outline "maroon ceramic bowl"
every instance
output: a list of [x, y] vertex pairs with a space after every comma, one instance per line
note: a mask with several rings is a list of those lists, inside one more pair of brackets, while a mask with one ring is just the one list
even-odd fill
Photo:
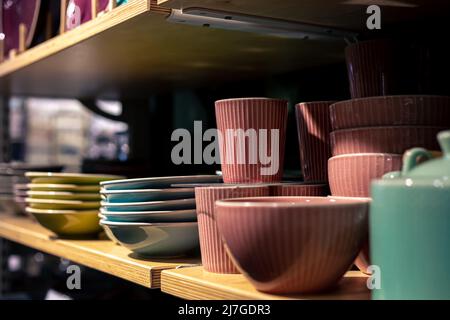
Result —
[[202, 263], [205, 270], [210, 272], [227, 274], [232, 273], [239, 273], [231, 260], [226, 253], [216, 224], [216, 220], [215, 201], [229, 198], [252, 197], [265, 196], [269, 195], [269, 186], [222, 186], [215, 186], [199, 187], [195, 188], [196, 208], [197, 212]]
[[353, 197], [370, 197], [370, 185], [372, 180], [380, 178], [386, 173], [400, 170], [402, 166], [402, 154], [386, 154], [382, 153], [376, 154], [353, 154], [336, 156], [329, 159], [328, 164], [329, 182], [332, 196]]
[[345, 52], [349, 80], [350, 82], [350, 90], [352, 98], [357, 98], [395, 94], [396, 79], [394, 61], [394, 54], [395, 50], [393, 44], [388, 40], [378, 39], [380, 40], [374, 40], [359, 42], [346, 47]]
[[310, 184], [306, 183], [304, 184], [284, 183], [278, 184], [270, 185], [270, 195], [273, 196], [326, 196], [328, 192], [328, 185], [324, 184]]
[[331, 154], [329, 139], [331, 130], [330, 115], [329, 116], [330, 105], [335, 101], [323, 101], [319, 102], [313, 102], [301, 103], [296, 105], [296, 113], [300, 154], [301, 166], [305, 181], [319, 181], [326, 182], [328, 178], [327, 169], [327, 162]]
[[[217, 126], [220, 133], [219, 137], [220, 155], [224, 183], [249, 183], [280, 182], [283, 175], [284, 154], [288, 108], [286, 100], [262, 98], [241, 98], [216, 101], [215, 106]], [[261, 158], [261, 154], [268, 155], [267, 159]], [[273, 140], [271, 135], [276, 133]]]
[[333, 131], [330, 135], [331, 147], [333, 156], [358, 153], [384, 153], [403, 154], [406, 150], [416, 147], [422, 147], [431, 150], [439, 150], [439, 146], [435, 137], [441, 131], [445, 130], [445, 127], [409, 126], [387, 126], [385, 127], [373, 127], [349, 129]]
[[344, 199], [335, 199], [324, 197], [267, 197], [263, 198], [247, 198], [216, 201], [217, 224], [228, 251], [239, 269], [257, 289], [264, 292], [280, 294], [317, 292], [333, 288], [349, 268], [360, 250], [368, 231], [368, 202]]
[[353, 128], [383, 126], [441, 126], [450, 127], [450, 97], [442, 96], [406, 95], [401, 95], [397, 96], [385, 96], [355, 99], [335, 103], [330, 106], [330, 117], [333, 130]]

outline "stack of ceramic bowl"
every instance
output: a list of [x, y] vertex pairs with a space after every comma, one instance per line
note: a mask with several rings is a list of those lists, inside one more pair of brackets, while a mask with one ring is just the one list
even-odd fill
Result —
[[214, 175], [199, 176], [157, 177], [121, 180], [102, 182], [100, 192], [103, 200], [100, 215], [102, 219], [100, 223], [104, 228], [107, 235], [115, 242], [124, 246], [138, 255], [150, 257], [175, 257], [197, 253], [199, 243], [197, 218], [195, 209], [194, 188], [190, 187], [182, 188], [175, 188], [170, 185], [179, 183], [183, 184], [221, 182], [221, 177]]
[[60, 236], [65, 237], [96, 236], [101, 230], [98, 216], [100, 205], [99, 183], [108, 180], [124, 178], [119, 176], [90, 174], [58, 173], [27, 172], [26, 175], [32, 182], [27, 186], [31, 189], [27, 193], [28, 197], [26, 198], [27, 206], [26, 211], [35, 217], [40, 224]]

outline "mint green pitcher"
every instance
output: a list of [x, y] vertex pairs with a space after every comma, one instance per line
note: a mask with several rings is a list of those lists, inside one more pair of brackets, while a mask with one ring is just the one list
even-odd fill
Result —
[[372, 198], [370, 218], [371, 256], [372, 264], [379, 267], [381, 279], [381, 288], [372, 290], [372, 299], [450, 299], [450, 130], [438, 133], [438, 139], [443, 152], [442, 158], [427, 161], [419, 165], [416, 160], [420, 157], [432, 158], [432, 154], [424, 149], [418, 148], [405, 152], [402, 172], [390, 173], [385, 175], [383, 179], [372, 182]]

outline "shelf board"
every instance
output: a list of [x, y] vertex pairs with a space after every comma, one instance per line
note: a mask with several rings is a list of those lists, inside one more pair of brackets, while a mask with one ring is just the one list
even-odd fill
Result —
[[218, 85], [228, 81], [252, 79], [290, 72], [320, 65], [332, 64], [343, 60], [345, 42], [340, 39], [331, 41], [297, 40], [236, 31], [221, 30], [168, 22], [166, 18], [172, 10], [155, 5], [154, 0], [134, 0], [76, 28], [34, 47], [15, 57], [0, 64], [0, 94], [8, 95], [89, 98], [95, 97], [109, 99], [124, 97], [148, 97], [152, 92], [169, 91], [178, 88]]
[[377, 4], [382, 6], [382, 19], [383, 27], [394, 23], [401, 22], [411, 21], [421, 17], [438, 17], [445, 16], [450, 8], [450, 3], [446, 0], [436, 0], [432, 1], [426, 0], [381, 0], [377, 1], [363, 0], [280, 0], [272, 1], [248, 0], [157, 0], [157, 4], [163, 7], [178, 9], [186, 9], [196, 7], [276, 18], [281, 19], [304, 22], [358, 31], [367, 31], [365, 23], [368, 16], [366, 12], [367, 7], [371, 4]]
[[4, 214], [0, 214], [0, 237], [56, 256], [61, 257], [86, 266], [124, 279], [139, 284], [148, 288], [160, 288], [160, 281], [161, 271], [182, 266], [199, 264], [198, 259], [170, 260], [144, 260], [134, 258], [130, 251], [125, 248], [115, 244], [109, 240], [67, 240], [59, 239], [50, 232], [39, 225], [27, 217], [17, 217]]
[[309, 295], [292, 295], [282, 296], [262, 293], [257, 291], [243, 275], [233, 275], [215, 274], [204, 271], [203, 267], [191, 267], [163, 271], [161, 278], [161, 290], [166, 293], [185, 299], [196, 300], [251, 300], [308, 299], [359, 300], [366, 300], [370, 299], [370, 293], [366, 286], [367, 276], [358, 271], [349, 271], [341, 281], [336, 290], [328, 293]]

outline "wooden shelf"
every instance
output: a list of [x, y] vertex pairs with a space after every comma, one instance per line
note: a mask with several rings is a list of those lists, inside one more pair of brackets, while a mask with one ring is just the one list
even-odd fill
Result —
[[298, 299], [307, 299], [366, 300], [370, 299], [370, 293], [366, 286], [367, 276], [358, 271], [349, 271], [341, 281], [337, 289], [329, 293], [313, 295], [281, 296], [267, 294], [259, 292], [247, 281], [243, 275], [227, 275], [215, 274], [204, 271], [203, 267], [192, 267], [163, 271], [161, 278], [161, 290], [166, 293], [185, 299], [198, 300], [206, 299], [211, 300], [259, 300]]
[[161, 271], [167, 269], [183, 266], [199, 264], [198, 259], [170, 260], [144, 260], [134, 258], [130, 251], [125, 248], [115, 244], [109, 240], [65, 240], [56, 238], [53, 234], [36, 223], [29, 218], [25, 217], [15, 217], [4, 214], [0, 214], [0, 237], [16, 242], [53, 255], [58, 256], [100, 271], [113, 275], [149, 288], [159, 288]]
[[9, 95], [89, 98], [147, 97], [154, 91], [168, 91], [178, 87], [195, 87], [207, 85], [221, 84], [227, 81], [243, 80], [295, 71], [303, 68], [333, 63], [343, 60], [343, 50], [345, 43], [342, 39], [330, 41], [297, 40], [236, 31], [230, 31], [179, 24], [165, 21], [172, 9], [157, 6], [153, 0], [134, 0], [97, 18], [28, 50], [17, 56], [0, 64], [0, 94]]

